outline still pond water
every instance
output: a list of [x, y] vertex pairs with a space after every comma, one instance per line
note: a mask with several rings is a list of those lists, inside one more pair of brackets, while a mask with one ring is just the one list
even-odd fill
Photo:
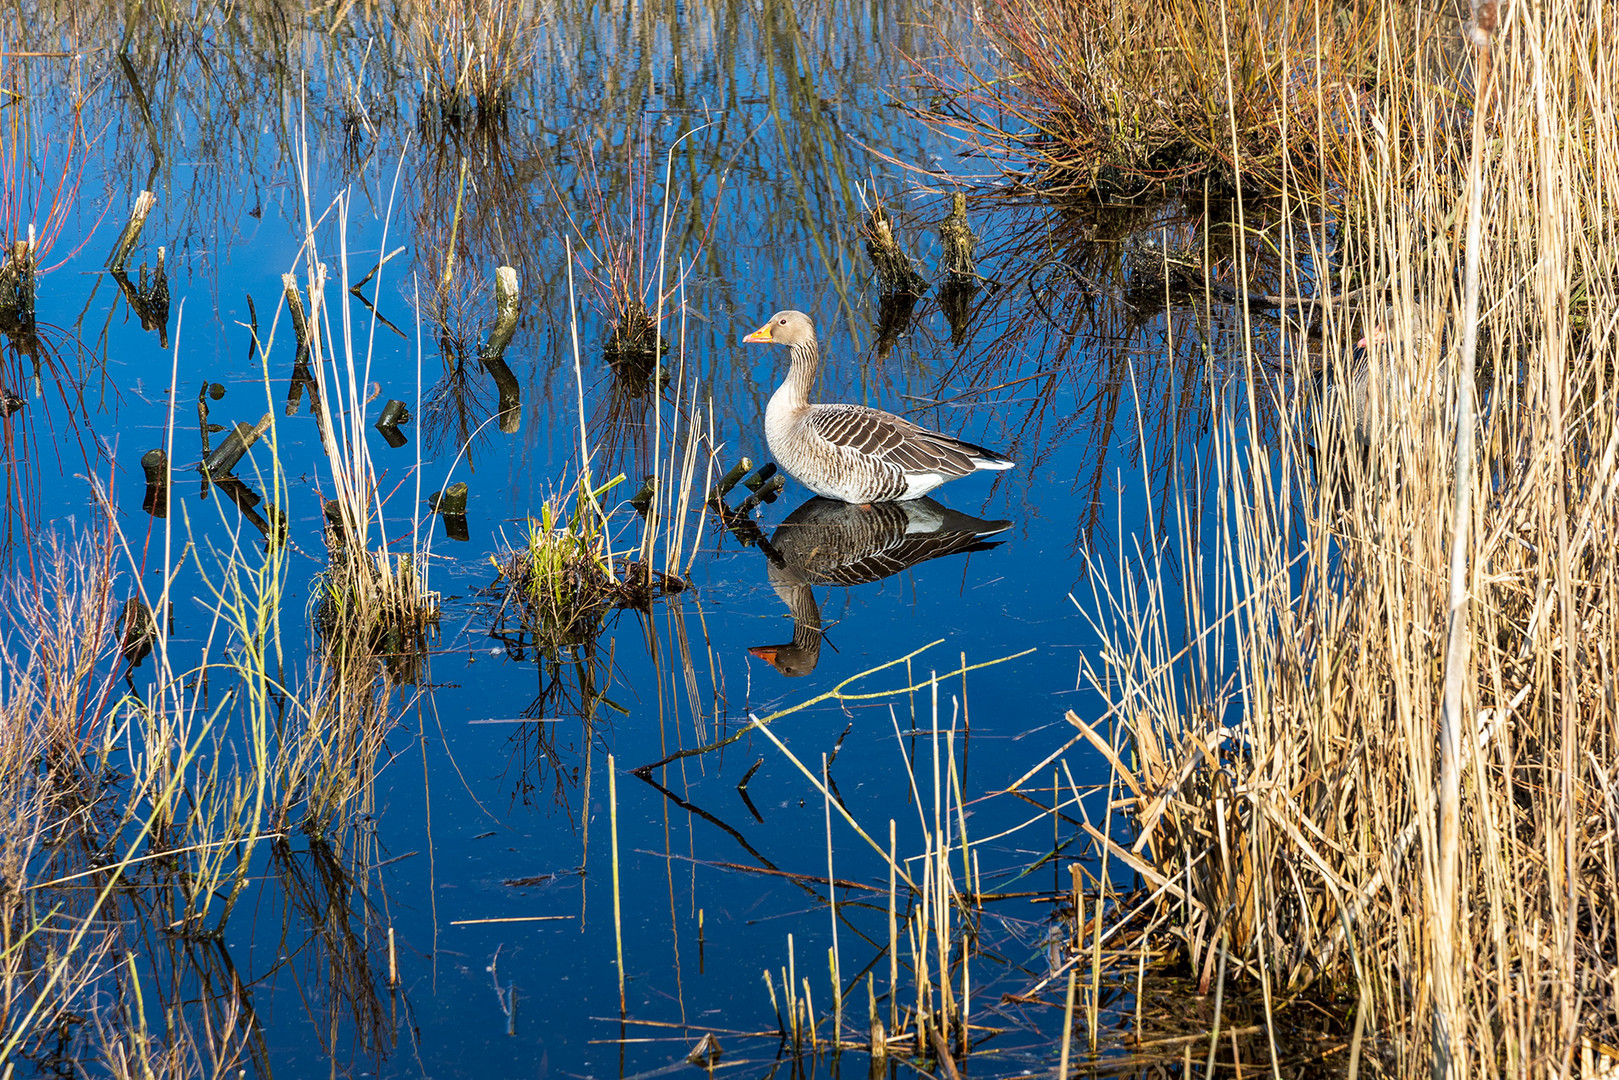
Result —
[[[286, 483], [291, 567], [280, 618], [295, 672], [314, 639], [305, 609], [324, 561], [320, 499], [333, 489], [308, 399], [287, 410], [294, 363], [280, 275], [298, 271], [308, 214], [329, 270], [348, 285], [402, 247], [355, 296], [329, 289], [329, 316], [339, 334], [343, 296], [377, 391], [365, 421], [396, 397], [415, 413], [399, 449], [367, 427], [389, 537], [406, 537], [417, 513], [444, 611], [416, 685], [399, 687], [372, 810], [326, 852], [299, 838], [264, 862], [217, 942], [131, 933], [153, 994], [188, 1009], [234, 985], [246, 992], [249, 1072], [269, 1076], [613, 1076], [677, 1069], [703, 1032], [719, 1034], [722, 1072], [826, 1068], [783, 1050], [765, 973], [793, 963], [825, 1027], [832, 1007], [827, 957], [836, 924], [848, 1031], [866, 1030], [866, 972], [888, 993], [887, 865], [842, 819], [830, 825], [837, 922], [827, 908], [827, 809], [821, 793], [779, 747], [758, 733], [638, 776], [634, 771], [938, 642], [848, 690], [879, 691], [1007, 656], [938, 687], [939, 758], [953, 752], [987, 903], [968, 957], [978, 1076], [1052, 1069], [1061, 1017], [1050, 940], [1069, 858], [1087, 857], [1065, 819], [1063, 859], [1052, 861], [1051, 785], [1105, 783], [1105, 763], [1074, 739], [1063, 713], [1100, 714], [1078, 663], [1105, 611], [1092, 581], [1152, 556], [1151, 522], [1172, 524], [1180, 464], [1207, 453], [1207, 366], [1231, 332], [1164, 303], [1161, 284], [1135, 275], [1156, 236], [1185, 240], [1191, 215], [1175, 207], [1108, 211], [974, 198], [983, 289], [949, 315], [933, 290], [900, 322], [882, 310], [859, 234], [864, 200], [880, 194], [930, 279], [952, 191], [995, 191], [994, 169], [910, 117], [914, 57], [937, 53], [935, 29], [971, 44], [967, 17], [901, 3], [762, 3], [544, 11], [493, 128], [433, 108], [404, 21], [352, 21], [329, 33], [271, 11], [70, 32], [42, 13], [9, 44], [65, 55], [5, 60], [26, 174], [46, 202], [64, 166], [79, 182], [39, 283], [42, 371], [7, 341], [5, 380], [26, 405], [8, 421], [7, 553], [17, 574], [41, 534], [90, 528], [105, 484], [129, 549], [116, 597], [160, 585], [165, 537], [202, 554], [180, 563], [171, 645], [180, 661], [200, 655], [212, 625], [199, 568], [235, 534], [263, 545], [236, 505], [198, 483], [197, 389], [217, 383], [208, 419], [226, 425], [272, 413]], [[1008, 526], [986, 541], [862, 584], [808, 583], [825, 641], [787, 677], [748, 650], [795, 639], [781, 568], [707, 515], [687, 525], [690, 589], [643, 612], [617, 612], [591, 648], [540, 656], [501, 620], [491, 559], [577, 476], [579, 435], [565, 242], [574, 252], [584, 406], [597, 465], [633, 478], [610, 494], [621, 548], [640, 536], [628, 506], [652, 445], [695, 394], [714, 430], [699, 456], [698, 487], [743, 456], [766, 462], [761, 417], [787, 356], [740, 341], [777, 308], [800, 307], [817, 318], [826, 358], [819, 398], [875, 405], [1008, 453], [1016, 469], [960, 480], [934, 494], [951, 511]], [[929, 692], [808, 706], [771, 729], [813, 773], [827, 754], [836, 798], [881, 846], [894, 820], [901, 857], [918, 860], [935, 799], [934, 699]], [[600, 352], [610, 327], [593, 301], [600, 219], [656, 272], [668, 176], [669, 379], [657, 420], [620, 388]], [[101, 266], [141, 189], [158, 196], [130, 267], [165, 253], [172, 307], [162, 326], [146, 327]], [[499, 264], [518, 269], [522, 318], [504, 360], [517, 381], [516, 409], [477, 359]], [[175, 486], [166, 519], [143, 511], [142, 453], [165, 444], [173, 410]], [[455, 480], [470, 484], [466, 540], [453, 539], [415, 501]], [[767, 537], [790, 516], [840, 519], [794, 481], [753, 516]], [[627, 1024], [620, 1021], [608, 772], [614, 762]], [[452, 252], [453, 304], [428, 302]], [[279, 318], [266, 373], [250, 342]], [[392, 932], [400, 984], [387, 985]]]

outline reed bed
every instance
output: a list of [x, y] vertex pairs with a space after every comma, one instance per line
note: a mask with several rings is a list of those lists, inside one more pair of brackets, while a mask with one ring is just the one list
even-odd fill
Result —
[[[268, 842], [284, 842], [298, 829], [329, 854], [350, 848], [349, 826], [371, 809], [379, 753], [392, 721], [391, 686], [376, 650], [389, 612], [416, 618], [423, 604], [410, 560], [371, 559], [363, 549], [376, 488], [368, 457], [333, 475], [337, 489], [335, 574], [352, 573], [340, 598], [350, 614], [312, 655], [307, 680], [288, 679], [279, 618], [287, 593], [285, 515], [288, 493], [269, 416], [267, 451], [230, 466], [268, 492], [261, 546], [218, 498], [220, 530], [193, 534], [190, 514], [176, 501], [180, 522], [161, 516], [143, 555], [111, 524], [93, 536], [39, 549], [31, 577], [8, 584], [7, 611], [18, 621], [0, 694], [7, 740], [0, 766], [0, 812], [7, 814], [6, 875], [0, 895], [7, 936], [0, 952], [0, 1060], [103, 1063], [113, 1075], [218, 1076], [233, 1074], [257, 1035], [242, 1014], [239, 986], [215, 986], [195, 1013], [176, 1007], [156, 1031], [141, 1002], [144, 984], [156, 978], [167, 996], [208, 976], [188, 960], [164, 965], [139, 938], [156, 925], [177, 942], [221, 936]], [[198, 639], [173, 641], [173, 591], [195, 587], [203, 616]], [[342, 467], [342, 451], [359, 445], [346, 411], [325, 414], [325, 444]], [[316, 330], [298, 343], [328, 367], [332, 340], [316, 288], [311, 295]], [[175, 438], [172, 407], [157, 486], [172, 487]], [[53, 1034], [53, 1026], [76, 1014], [90, 1022], [70, 1040]], [[132, 578], [136, 589], [117, 621], [113, 590]], [[349, 392], [362, 385], [350, 352], [343, 373]], [[96, 486], [104, 521], [117, 519], [111, 497]], [[330, 404], [340, 400], [335, 370], [321, 396]], [[136, 571], [149, 554], [155, 593]], [[265, 364], [276, 334], [273, 325], [258, 349]], [[132, 667], [146, 667], [138, 686]]]
[[[1607, 13], [1565, 2], [1474, 10], [1468, 64], [1448, 77], [1417, 57], [1393, 66], [1349, 133], [1361, 148], [1348, 177], [1279, 173], [1281, 196], [1310, 208], [1335, 191], [1332, 229], [1304, 219], [1277, 232], [1283, 262], [1299, 268], [1283, 290], [1314, 300], [1328, 344], [1326, 376], [1266, 365], [1250, 346], [1236, 359], [1241, 376], [1209, 367], [1217, 452], [1207, 463], [1215, 519], [1205, 519], [1193, 476], [1180, 475], [1178, 511], [1111, 563], [1093, 563], [1094, 592], [1075, 599], [1107, 643], [1082, 674], [1110, 706], [1099, 718], [1068, 717], [1116, 770], [1128, 833], [1087, 825], [1090, 843], [1146, 881], [1147, 910], [1204, 992], [1234, 981], [1263, 996], [1271, 1037], [1280, 1003], [1308, 993], [1342, 1014], [1350, 1075], [1534, 1076], [1601, 1075], [1619, 1059], [1619, 862], [1613, 846], [1619, 725], [1613, 681], [1619, 433], [1613, 379], [1619, 296], [1613, 262], [1619, 131], [1606, 111], [1619, 67]], [[1388, 343], [1366, 361], [1351, 359], [1351, 343], [1366, 334]], [[1358, 377], [1370, 388], [1364, 410], [1348, 407]], [[1228, 141], [1236, 169], [1244, 166], [1240, 137]], [[1270, 408], [1283, 422], [1262, 429], [1257, 417]]]

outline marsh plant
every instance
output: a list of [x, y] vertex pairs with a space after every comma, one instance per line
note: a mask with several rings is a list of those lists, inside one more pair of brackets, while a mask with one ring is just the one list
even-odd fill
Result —
[[[1083, 665], [1085, 678], [1111, 705], [1101, 722], [1069, 717], [1112, 763], [1134, 836], [1089, 838], [1144, 878], [1150, 921], [1204, 989], [1238, 979], [1273, 1003], [1313, 988], [1351, 1034], [1348, 1067], [1400, 1074], [1559, 1076], [1577, 1054], [1597, 1076], [1619, 1042], [1619, 864], [1612, 844], [1619, 723], [1609, 657], [1615, 656], [1619, 463], [1612, 335], [1592, 330], [1619, 319], [1614, 257], [1619, 130], [1605, 111], [1619, 68], [1606, 30], [1574, 3], [1536, 7], [1479, 7], [1469, 27], [1441, 19], [1446, 34], [1470, 33], [1472, 63], [1447, 80], [1413, 55], [1389, 65], [1353, 136], [1366, 142], [1360, 170], [1338, 189], [1354, 227], [1329, 235], [1301, 226], [1278, 236], [1287, 260], [1321, 270], [1313, 285], [1332, 355], [1324, 381], [1267, 368], [1245, 351], [1242, 378], [1215, 396], [1214, 525], [1189, 495], [1131, 557], [1092, 565], [1096, 592], [1076, 598], [1108, 645]], [[1318, 172], [1283, 187], [1306, 203], [1331, 184]], [[1267, 432], [1254, 421], [1262, 401], [1286, 419]], [[1346, 280], [1377, 285], [1347, 302]], [[1364, 336], [1375, 346], [1358, 358], [1349, 345]], [[1209, 77], [1242, 78], [1221, 62]]]
[[[301, 189], [305, 236], [303, 294], [308, 304], [307, 318], [298, 318], [300, 284], [294, 275], [284, 277], [289, 304], [296, 320], [305, 323], [299, 342], [308, 348], [308, 362], [314, 376], [317, 421], [333, 496], [323, 504], [330, 564], [320, 579], [314, 611], [329, 647], [389, 656], [399, 682], [414, 682], [430, 631], [437, 626], [439, 595], [430, 588], [418, 539], [423, 535], [418, 499], [413, 509], [407, 551], [394, 552], [368, 441], [366, 406], [370, 400], [372, 353], [378, 317], [372, 307], [363, 350], [347, 294], [336, 305], [337, 328], [326, 300], [331, 278], [321, 255], [323, 239], [315, 223], [326, 218], [312, 204], [307, 140], [300, 143], [298, 178]], [[348, 237], [349, 192], [339, 193], [330, 208], [337, 232], [337, 281], [357, 279], [349, 260]], [[381, 281], [387, 259], [381, 259], [369, 276]]]
[[[1383, 93], [1419, 66], [1453, 83], [1446, 70], [1462, 52], [1452, 19], [1418, 7], [1361, 3], [1317, 5], [1258, 0], [1212, 5], [1192, 0], [992, 0], [973, 8], [980, 36], [945, 39], [942, 60], [918, 68], [921, 82], [931, 93], [916, 115], [965, 141], [1011, 179], [1051, 195], [1147, 196], [1188, 184], [1266, 193], [1309, 188], [1312, 195], [1356, 178], [1359, 130], [1368, 114], [1380, 111], [1389, 131], [1405, 131], [1399, 100]], [[1453, 110], [1442, 110], [1428, 136], [1460, 137], [1466, 133]]]
[[521, 542], [490, 558], [499, 576], [495, 589], [503, 594], [502, 603], [515, 609], [518, 623], [526, 628], [535, 647], [545, 654], [594, 641], [602, 629], [604, 617], [618, 603], [619, 586], [609, 548], [607, 522], [598, 509], [599, 499], [621, 483], [617, 478], [597, 490], [576, 489], [572, 515], [563, 512], [560, 498], [546, 499], [537, 517], [529, 517]]
[[543, 10], [528, 0], [452, 0], [446, 3], [405, 3], [390, 9], [393, 21], [416, 68], [422, 89], [420, 124], [428, 134], [474, 130], [503, 125], [513, 89], [526, 73], [543, 32]]

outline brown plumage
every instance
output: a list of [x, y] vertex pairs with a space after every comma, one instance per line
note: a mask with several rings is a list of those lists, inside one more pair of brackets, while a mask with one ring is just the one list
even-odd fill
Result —
[[787, 376], [766, 407], [765, 434], [773, 456], [784, 469], [818, 495], [851, 503], [869, 503], [917, 499], [945, 482], [981, 470], [1004, 470], [1015, 463], [996, 452], [922, 427], [893, 414], [854, 404], [811, 404], [807, 398], [819, 364], [818, 345], [812, 320], [801, 311], [787, 310], [776, 313], [763, 327], [743, 339], [747, 342], [788, 345], [792, 360]]

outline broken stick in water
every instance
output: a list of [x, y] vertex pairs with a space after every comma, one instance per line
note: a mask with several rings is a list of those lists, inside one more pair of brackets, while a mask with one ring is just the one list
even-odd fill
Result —
[[244, 454], [271, 426], [272, 414], [267, 412], [255, 426], [240, 421], [226, 438], [205, 460], [204, 469], [210, 478], [216, 481], [229, 475]]
[[131, 209], [129, 218], [106, 264], [108, 269], [120, 273], [124, 271], [127, 257], [138, 241], [146, 220], [151, 211], [155, 207], [156, 197], [153, 192], [144, 190], [137, 196]]

